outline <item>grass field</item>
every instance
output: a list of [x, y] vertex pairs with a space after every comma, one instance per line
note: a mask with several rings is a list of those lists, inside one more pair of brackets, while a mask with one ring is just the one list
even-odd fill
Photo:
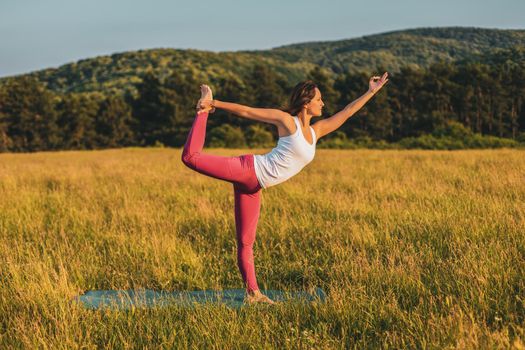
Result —
[[[180, 160], [180, 149], [125, 149], [121, 150], [0, 155], [0, 348], [112, 348], [303, 349], [387, 348], [518, 348], [525, 348], [525, 152], [516, 150], [444, 151], [354, 151], [318, 150], [314, 161], [299, 174], [283, 184], [263, 190], [261, 214], [254, 251], [258, 281], [261, 289], [307, 290], [314, 287], [322, 287], [328, 295], [326, 303], [265, 305], [251, 306], [236, 310], [218, 305], [190, 309], [178, 306], [126, 311], [94, 311], [68, 304], [68, 299], [87, 290], [145, 288], [160, 290], [242, 289], [242, 280], [236, 266], [232, 184], [205, 177], [186, 168]], [[247, 151], [212, 149], [210, 154], [239, 155]]]

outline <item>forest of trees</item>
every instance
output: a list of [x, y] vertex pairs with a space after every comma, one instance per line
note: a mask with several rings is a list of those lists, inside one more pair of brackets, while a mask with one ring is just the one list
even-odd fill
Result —
[[[444, 148], [516, 146], [525, 143], [525, 63], [515, 59], [515, 53], [510, 51], [489, 63], [475, 62], [444, 62], [436, 63], [425, 69], [406, 67], [391, 75], [389, 83], [358, 114], [351, 118], [336, 132], [321, 139], [320, 147], [353, 147], [359, 144], [365, 147], [399, 147]], [[190, 70], [176, 71], [164, 76], [147, 72], [135, 86], [135, 93], [103, 93], [99, 92], [61, 93], [52, 91], [32, 76], [8, 78], [0, 87], [0, 151], [10, 152], [107, 148], [133, 146], [182, 146], [192, 122], [200, 84], [206, 83]], [[263, 63], [254, 64], [244, 80], [229, 75], [211, 85], [218, 99], [259, 107], [278, 108], [285, 107], [290, 89], [299, 81], [290, 81]], [[207, 146], [218, 147], [270, 147], [275, 143], [276, 131], [269, 126], [237, 117], [218, 110], [209, 120]], [[324, 118], [330, 116], [364, 93], [368, 86], [368, 75], [364, 73], [347, 73], [337, 75], [335, 79], [323, 68], [316, 66], [304, 78], [314, 79], [320, 88], [326, 105]], [[376, 67], [376, 73], [388, 72], [388, 67]], [[468, 139], [472, 141], [460, 143], [455, 141]]]
[[[136, 93], [135, 86], [148, 71], [163, 80], [173, 72], [189, 72], [200, 81], [206, 81], [215, 86], [223, 79], [227, 77], [235, 80], [248, 81], [253, 68], [256, 64], [263, 64], [275, 72], [283, 79], [290, 82], [300, 81], [316, 66], [322, 67], [333, 80], [342, 74], [364, 72], [368, 74], [374, 73], [376, 67], [386, 67], [390, 73], [398, 73], [404, 67], [428, 69], [430, 65], [439, 62], [452, 62], [460, 60], [473, 61], [490, 64], [497, 51], [507, 55], [508, 50], [514, 49], [518, 54], [510, 58], [516, 61], [523, 60], [523, 48], [525, 48], [525, 30], [510, 30], [455, 27], [410, 29], [341, 40], [292, 44], [267, 50], [224, 52], [215, 52], [187, 49], [160, 48], [121, 52], [83, 59], [54, 68], [43, 69], [26, 74], [36, 78], [54, 92], [63, 93], [99, 92], [106, 94], [112, 92], [123, 93]], [[0, 86], [5, 80], [0, 78]]]

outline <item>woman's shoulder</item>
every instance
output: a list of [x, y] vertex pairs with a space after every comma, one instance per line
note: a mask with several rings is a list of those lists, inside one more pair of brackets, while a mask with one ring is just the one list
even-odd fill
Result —
[[275, 111], [278, 111], [280, 118], [285, 122], [293, 122], [293, 120], [294, 116], [293, 116], [288, 112], [284, 110], [279, 109]]
[[283, 123], [286, 129], [293, 133], [296, 129], [296, 124], [297, 126], [295, 119], [296, 117], [286, 112], [283, 112]]
[[285, 136], [289, 136], [290, 134], [294, 134], [297, 129], [297, 125], [294, 119], [295, 117], [288, 113], [283, 111], [282, 118], [281, 117], [282, 124], [278, 129], [280, 137]]

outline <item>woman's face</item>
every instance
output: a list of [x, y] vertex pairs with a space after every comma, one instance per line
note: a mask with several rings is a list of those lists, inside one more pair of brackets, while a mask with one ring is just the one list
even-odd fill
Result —
[[322, 108], [324, 105], [322, 99], [320, 90], [317, 88], [315, 88], [315, 94], [311, 101], [307, 104], [307, 111], [310, 115], [315, 116], [321, 116], [322, 114]]

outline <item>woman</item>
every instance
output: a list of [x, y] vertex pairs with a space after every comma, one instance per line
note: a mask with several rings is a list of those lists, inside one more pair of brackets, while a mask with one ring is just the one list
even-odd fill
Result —
[[[386, 71], [382, 77], [376, 76], [370, 78], [368, 91], [334, 115], [310, 125], [310, 118], [320, 116], [324, 105], [320, 91], [312, 81], [305, 81], [296, 85], [291, 93], [289, 108], [285, 111], [273, 109], [254, 108], [234, 103], [225, 102], [213, 99], [211, 89], [206, 85], [201, 85], [201, 98], [197, 104], [197, 114], [183, 150], [182, 157], [183, 163], [197, 172], [232, 183], [234, 190], [236, 235], [237, 241], [237, 261], [247, 292], [246, 299], [248, 303], [258, 302], [275, 303], [260, 291], [256, 281], [253, 257], [253, 247], [259, 215], [261, 189], [276, 185], [295, 175], [314, 158], [316, 143], [322, 137], [337, 129], [350, 117], [363, 107], [370, 98], [381, 89], [388, 80], [388, 75]], [[277, 145], [271, 152], [261, 155], [248, 154], [235, 157], [223, 157], [201, 153], [205, 141], [206, 125], [209, 113], [213, 113], [217, 107], [244, 118], [272, 124], [277, 127], [279, 138]]]

